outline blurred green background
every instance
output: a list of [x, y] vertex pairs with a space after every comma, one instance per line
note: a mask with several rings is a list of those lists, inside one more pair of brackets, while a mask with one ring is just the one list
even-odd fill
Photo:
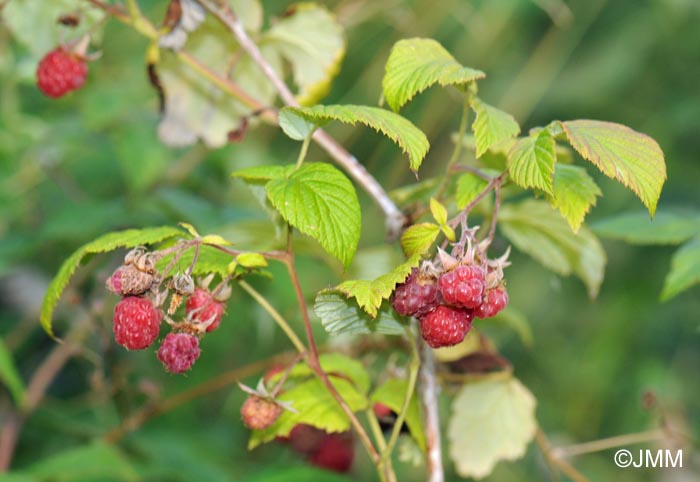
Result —
[[[76, 247], [111, 229], [190, 222], [203, 232], [218, 232], [243, 247], [255, 248], [271, 236], [266, 217], [245, 185], [229, 177], [231, 171], [255, 164], [294, 162], [298, 146], [269, 125], [252, 129], [245, 142], [210, 151], [201, 146], [168, 150], [157, 141], [158, 101], [144, 71], [145, 39], [112, 20], [105, 27], [102, 57], [91, 65], [88, 83], [83, 90], [57, 102], [40, 95], [32, 80], [36, 61], [0, 25], [0, 334], [26, 382], [55, 346], [36, 322], [43, 290], [61, 263]], [[479, 87], [482, 99], [513, 113], [525, 130], [558, 119], [592, 118], [624, 123], [657, 139], [666, 154], [668, 177], [658, 207], [700, 209], [700, 138], [697, 121], [700, 114], [700, 3], [695, 0], [602, 0], [400, 1], [349, 0], [329, 3], [347, 30], [348, 47], [341, 71], [324, 103], [377, 104], [383, 67], [393, 42], [415, 36], [436, 38], [461, 62], [489, 74]], [[591, 303], [582, 284], [574, 278], [561, 279], [517, 252], [507, 273], [511, 303], [527, 315], [536, 341], [529, 349], [509, 330], [489, 330], [518, 376], [538, 398], [537, 418], [555, 446], [655, 428], [661, 411], [676, 429], [697, 439], [700, 434], [700, 290], [696, 287], [663, 304], [658, 299], [674, 247], [643, 247], [605, 241], [609, 262], [599, 298]], [[167, 376], [152, 353], [127, 353], [111, 341], [110, 314], [116, 298], [105, 296], [101, 285], [124, 253], [94, 257], [78, 273], [55, 318], [59, 335], [84, 322], [91, 327], [82, 352], [68, 362], [50, 386], [45, 400], [27, 421], [20, 436], [12, 466], [19, 470], [64, 449], [83, 445], [120, 424], [120, 420], [149, 400], [186, 390], [221, 374], [291, 347], [269, 318], [243, 292], [235, 291], [221, 329], [204, 340], [202, 357], [188, 377]], [[279, 480], [293, 480], [286, 468], [304, 465], [290, 452], [273, 445], [246, 452], [248, 432], [238, 420], [243, 393], [229, 385], [155, 418], [120, 441], [124, 469], [114, 473], [114, 480]], [[427, 133], [432, 146], [420, 174], [423, 179], [440, 172], [453, 146], [450, 139], [459, 119], [458, 92], [434, 88], [419, 97], [401, 112]], [[332, 125], [330, 131], [390, 190], [415, 181], [395, 145], [368, 130]], [[686, 470], [622, 470], [613, 465], [612, 450], [574, 458], [571, 462], [592, 480], [659, 481], [698, 480], [697, 456], [686, 451]], [[364, 229], [354, 273], [385, 269], [400, 259], [395, 249], [383, 248], [382, 216], [362, 191]], [[588, 221], [643, 208], [630, 191], [590, 170], [604, 192]], [[552, 480], [534, 444], [522, 461], [499, 464], [489, 481]], [[337, 266], [321, 269], [310, 241], [299, 263], [307, 296], [338, 281]], [[301, 329], [292, 292], [283, 283], [260, 278], [253, 281]], [[371, 481], [373, 471], [359, 447], [352, 478]], [[651, 390], [659, 398], [657, 411], [643, 410], [642, 395]], [[166, 2], [142, 2], [154, 19], [162, 18]], [[289, 3], [266, 1], [266, 15], [281, 16]], [[400, 480], [423, 480], [423, 472], [403, 465]], [[0, 388], [0, 420], [10, 411], [10, 393]], [[312, 146], [310, 160], [326, 160], [323, 152]], [[285, 279], [282, 270], [274, 269], [277, 279]], [[258, 374], [245, 380], [254, 386]]]

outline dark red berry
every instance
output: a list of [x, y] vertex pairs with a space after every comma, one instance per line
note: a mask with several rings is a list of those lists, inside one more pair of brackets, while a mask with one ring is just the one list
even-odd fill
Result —
[[211, 319], [213, 320], [206, 330], [208, 332], [215, 330], [220, 324], [225, 308], [225, 304], [215, 300], [210, 292], [201, 288], [197, 288], [192, 295], [188, 297], [186, 304], [186, 313], [189, 315], [196, 310], [200, 310], [192, 315], [192, 320], [200, 323], [207, 322]]
[[186, 333], [169, 333], [162, 342], [157, 352], [157, 357], [161, 361], [168, 372], [178, 374], [188, 371], [200, 356], [199, 340], [196, 336]]
[[481, 267], [474, 265], [461, 265], [456, 267], [453, 271], [449, 271], [441, 275], [438, 282], [439, 287], [443, 300], [448, 304], [465, 308], [475, 308], [481, 304], [485, 286], [485, 274]]
[[309, 457], [309, 462], [313, 465], [329, 470], [341, 473], [347, 473], [351, 468], [354, 456], [354, 448], [352, 438], [350, 432], [340, 433], [326, 434], [316, 452]]
[[411, 273], [403, 283], [397, 285], [392, 297], [392, 305], [397, 313], [406, 316], [415, 316], [419, 317], [427, 313], [434, 308], [440, 303], [440, 297], [435, 280], [421, 275], [418, 269], [414, 268]]
[[505, 287], [497, 287], [486, 291], [482, 304], [473, 311], [478, 318], [489, 318], [494, 316], [504, 309], [508, 303], [508, 296]]
[[301, 454], [308, 455], [315, 453], [325, 437], [326, 432], [307, 424], [297, 424], [291, 430], [286, 440], [281, 438], [280, 439], [281, 442], [289, 442], [293, 450]]
[[471, 322], [474, 316], [472, 310], [444, 306], [440, 306], [435, 309], [420, 319], [421, 331], [422, 337], [431, 347], [436, 348], [450, 346], [460, 343], [465, 337], [471, 326]]
[[144, 349], [151, 345], [156, 339], [159, 333], [159, 327], [163, 316], [162, 312], [154, 307], [152, 303], [148, 298], [132, 296], [129, 296], [122, 299], [115, 307], [113, 329], [116, 342], [121, 345], [130, 350], [137, 350]]
[[244, 424], [249, 428], [255, 430], [261, 430], [270, 427], [279, 417], [282, 411], [281, 407], [278, 404], [271, 400], [254, 395], [250, 395], [241, 407], [241, 414]]
[[44, 56], [40, 62], [37, 69], [37, 84], [40, 90], [46, 95], [53, 98], [58, 98], [72, 91], [80, 88], [85, 82], [88, 70], [86, 62], [78, 56], [70, 52], [62, 47], [58, 47]]

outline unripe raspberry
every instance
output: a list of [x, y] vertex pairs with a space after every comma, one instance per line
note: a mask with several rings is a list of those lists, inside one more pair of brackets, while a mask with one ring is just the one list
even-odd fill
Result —
[[474, 265], [461, 265], [456, 267], [453, 271], [449, 271], [441, 275], [438, 282], [439, 287], [443, 300], [448, 304], [460, 307], [473, 309], [481, 304], [485, 286], [485, 276], [484, 271], [481, 267]]
[[130, 350], [137, 350], [144, 349], [151, 345], [158, 336], [160, 323], [163, 316], [162, 312], [154, 307], [152, 303], [148, 298], [132, 296], [124, 297], [115, 307], [113, 329], [116, 342], [121, 345]]
[[432, 347], [436, 348], [456, 345], [462, 341], [471, 327], [471, 322], [474, 316], [472, 310], [443, 306], [439, 306], [422, 318], [420, 320], [422, 338]]
[[494, 316], [504, 309], [507, 305], [509, 300], [505, 287], [500, 286], [486, 291], [482, 304], [473, 311], [476, 317], [483, 318], [489, 318]]
[[346, 473], [350, 471], [354, 456], [354, 447], [352, 437], [350, 432], [340, 433], [326, 434], [316, 452], [311, 455], [308, 460], [313, 465], [329, 470], [341, 473]]
[[241, 407], [241, 414], [244, 424], [249, 428], [255, 430], [261, 430], [269, 427], [274, 424], [282, 412], [282, 408], [272, 400], [254, 395], [250, 395]]
[[162, 342], [157, 352], [158, 359], [163, 363], [164, 367], [168, 372], [178, 374], [188, 371], [200, 356], [199, 340], [196, 336], [186, 333], [169, 333]]
[[186, 304], [186, 312], [188, 316], [196, 310], [200, 310], [193, 314], [191, 319], [196, 322], [206, 322], [213, 318], [213, 320], [206, 330], [208, 332], [215, 330], [220, 324], [225, 308], [225, 304], [215, 300], [210, 292], [201, 288], [197, 288], [192, 295], [188, 297]]
[[428, 277], [421, 276], [418, 269], [415, 267], [405, 281], [397, 286], [391, 298], [392, 305], [397, 313], [406, 316], [415, 316], [419, 317], [427, 313], [434, 308], [440, 303], [440, 295], [435, 280]]
[[139, 270], [133, 265], [127, 265], [118, 267], [106, 283], [107, 289], [117, 294], [125, 296], [128, 295], [141, 295], [150, 289], [155, 279], [153, 274]]
[[67, 50], [62, 47], [58, 47], [44, 56], [40, 62], [37, 69], [37, 85], [42, 92], [49, 97], [56, 98], [60, 97], [72, 91], [80, 88], [85, 82], [88, 70], [87, 65], [83, 59]]

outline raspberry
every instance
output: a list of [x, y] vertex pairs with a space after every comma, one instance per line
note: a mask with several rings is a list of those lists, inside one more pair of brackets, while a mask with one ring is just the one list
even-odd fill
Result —
[[390, 408], [382, 403], [378, 402], [373, 405], [373, 409], [375, 416], [380, 419], [391, 416], [393, 412]]
[[296, 424], [290, 432], [287, 438], [278, 437], [278, 441], [283, 443], [290, 442], [292, 449], [301, 454], [308, 455], [315, 453], [324, 439], [326, 434], [325, 432], [310, 425], [304, 424]]
[[471, 322], [474, 315], [472, 310], [448, 307], [449, 306], [439, 306], [424, 317], [420, 319], [422, 337], [431, 347], [436, 348], [455, 345], [462, 341], [471, 327]]
[[354, 456], [354, 447], [352, 442], [352, 438], [349, 432], [342, 433], [326, 434], [317, 451], [308, 458], [309, 462], [313, 465], [329, 470], [341, 473], [347, 473], [351, 468]]
[[281, 414], [282, 409], [278, 404], [271, 400], [254, 395], [250, 395], [241, 407], [241, 414], [243, 422], [248, 428], [256, 430], [261, 430], [269, 427], [274, 424]]
[[121, 281], [122, 277], [122, 273], [124, 269], [124, 266], [121, 266], [115, 270], [111, 276], [107, 279], [105, 284], [107, 289], [115, 294], [122, 295], [122, 286]]
[[86, 79], [88, 69], [85, 61], [78, 56], [66, 50], [62, 47], [58, 47], [44, 56], [40, 62], [37, 69], [37, 84], [40, 90], [46, 95], [53, 98], [58, 98], [72, 91], [80, 88], [84, 83]]
[[200, 310], [192, 315], [192, 320], [202, 323], [207, 322], [213, 318], [213, 320], [206, 330], [208, 332], [215, 330], [220, 324], [225, 308], [224, 304], [215, 300], [210, 292], [201, 288], [197, 288], [192, 295], [188, 297], [186, 304], [186, 312], [188, 316], [195, 310]]
[[475, 316], [482, 318], [489, 318], [494, 316], [505, 308], [508, 303], [508, 296], [505, 287], [497, 287], [487, 291], [484, 296], [483, 303], [475, 309]]
[[200, 356], [199, 340], [196, 336], [186, 333], [169, 333], [162, 342], [157, 352], [158, 359], [163, 363], [164, 367], [168, 372], [178, 374], [188, 371]]
[[438, 283], [440, 291], [444, 300], [448, 304], [465, 308], [475, 308], [481, 304], [485, 286], [485, 275], [483, 269], [475, 265], [461, 265], [456, 267], [453, 271], [449, 271], [440, 276]]
[[153, 283], [155, 278], [153, 274], [142, 271], [133, 265], [127, 265], [118, 267], [106, 283], [107, 289], [119, 295], [139, 295], [144, 293], [149, 290]]
[[397, 286], [392, 297], [392, 305], [397, 313], [406, 316], [422, 316], [437, 306], [440, 302], [440, 295], [434, 280], [421, 277], [418, 269], [415, 267], [405, 281]]
[[160, 323], [163, 316], [162, 312], [154, 307], [150, 300], [142, 297], [129, 296], [122, 299], [115, 307], [113, 329], [116, 342], [121, 345], [130, 350], [137, 350], [144, 349], [151, 345], [158, 336]]

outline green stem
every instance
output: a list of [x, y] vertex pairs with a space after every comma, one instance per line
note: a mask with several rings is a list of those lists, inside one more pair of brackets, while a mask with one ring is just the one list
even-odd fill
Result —
[[451, 178], [450, 174], [460, 155], [462, 147], [462, 141], [466, 131], [470, 103], [468, 94], [465, 94], [461, 118], [455, 146], [446, 167], [446, 173], [438, 187], [435, 198], [440, 200], [448, 186], [449, 182]]
[[306, 157], [313, 132], [311, 132], [304, 140], [302, 144], [301, 148], [296, 164], [296, 169], [300, 168]]
[[306, 348], [287, 322], [275, 308], [256, 290], [245, 281], [240, 280], [238, 284], [266, 310], [288, 337], [297, 350], [302, 354], [306, 354], [307, 352]]

